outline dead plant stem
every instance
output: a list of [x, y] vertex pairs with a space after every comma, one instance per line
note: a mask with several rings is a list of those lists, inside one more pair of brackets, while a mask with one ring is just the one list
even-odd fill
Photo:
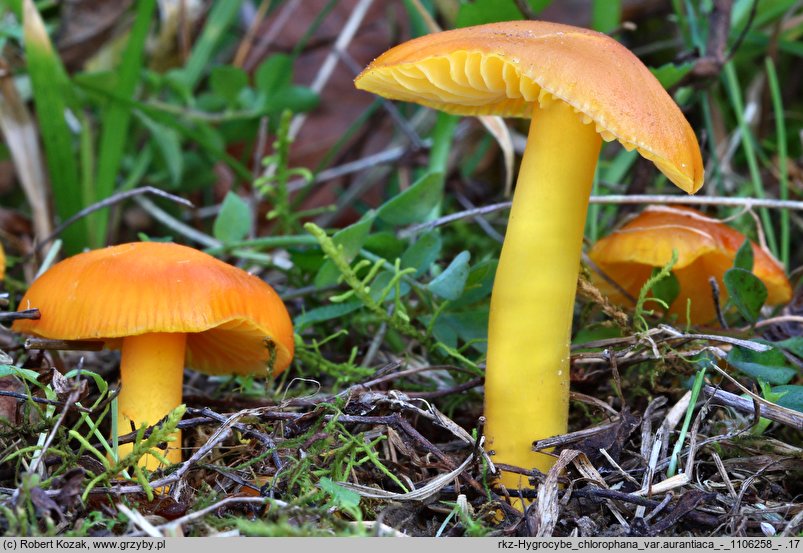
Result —
[[[590, 204], [664, 204], [717, 206], [730, 207], [740, 207], [745, 209], [764, 208], [803, 210], [803, 201], [780, 200], [752, 198], [736, 198], [715, 196], [643, 195], [607, 195], [603, 196], [590, 196]], [[511, 208], [512, 202], [502, 202], [454, 213], [423, 223], [411, 226], [401, 230], [398, 234], [400, 238], [404, 238], [463, 219], [486, 215]]]

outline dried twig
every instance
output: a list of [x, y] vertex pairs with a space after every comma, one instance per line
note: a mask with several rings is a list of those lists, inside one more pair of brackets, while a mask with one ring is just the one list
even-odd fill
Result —
[[[703, 393], [710, 397], [714, 403], [730, 407], [747, 414], [756, 415], [756, 402], [752, 399], [748, 399], [715, 387], [710, 385], [704, 385], [703, 389]], [[767, 402], [759, 404], [759, 411], [758, 416], [795, 428], [799, 430], [803, 430], [803, 415], [796, 411], [777, 405]]]
[[[374, 0], [360, 0], [351, 10], [349, 19], [343, 26], [341, 31], [331, 50], [325, 59], [310, 87], [313, 91], [320, 93], [333, 73], [341, 52], [345, 50], [355, 35], [373, 1]], [[295, 115], [291, 121], [288, 136], [290, 140], [295, 138], [306, 120], [306, 114], [301, 113]]]
[[339, 486], [353, 491], [363, 497], [399, 501], [424, 501], [438, 493], [443, 488], [466, 470], [474, 459], [470, 455], [464, 462], [450, 472], [442, 474], [431, 480], [425, 485], [406, 493], [397, 493], [358, 484], [354, 484], [349, 482], [336, 482]]
[[33, 252], [38, 252], [42, 247], [50, 242], [60, 235], [64, 230], [77, 221], [99, 210], [104, 209], [128, 199], [138, 197], [147, 194], [155, 195], [185, 206], [192, 208], [193, 204], [188, 200], [161, 190], [151, 186], [146, 186], [127, 191], [116, 193], [81, 210], [70, 217], [61, 224], [48, 236], [39, 242]]
[[[215, 447], [229, 436], [232, 427], [241, 418], [252, 412], [252, 410], [244, 410], [230, 416], [209, 438], [206, 443], [193, 453], [189, 459], [175, 466], [176, 470], [165, 476], [149, 483], [150, 487], [155, 489], [169, 486], [179, 481], [201, 459], [213, 451]], [[90, 494], [117, 494], [140, 493], [145, 491], [140, 484], [134, 485], [122, 485], [105, 488], [98, 487], [91, 490]]]
[[[604, 196], [590, 196], [590, 204], [666, 204], [689, 205], [711, 205], [727, 207], [740, 207], [747, 209], [763, 207], [780, 209], [803, 210], [803, 201], [706, 196], [644, 195], [604, 195]], [[457, 212], [423, 223], [411, 226], [401, 230], [398, 234], [400, 238], [405, 238], [455, 221], [489, 214], [511, 208], [512, 202], [501, 202], [495, 204]]]
[[0, 312], [0, 322], [5, 322], [24, 319], [31, 320], [38, 320], [41, 316], [39, 310], [34, 308], [35, 309], [27, 309], [22, 311], [12, 312]]
[[[659, 506], [661, 502], [649, 498], [609, 489], [599, 488], [595, 486], [587, 486], [572, 491], [572, 495], [577, 497], [600, 498], [606, 498], [642, 506], [653, 509]], [[719, 525], [720, 521], [718, 517], [698, 511], [691, 511], [685, 514], [691, 522], [708, 527], [714, 527]]]
[[84, 340], [56, 340], [34, 337], [26, 338], [24, 345], [25, 349], [30, 350], [68, 351], [101, 351], [104, 347], [104, 341]]
[[31, 402], [47, 405], [60, 406], [66, 409], [73, 409], [87, 413], [92, 413], [94, 410], [75, 404], [69, 404], [65, 401], [52, 400], [28, 395], [26, 394], [4, 390], [0, 390], [0, 396], [5, 397], [11, 397], [16, 399], [20, 402], [33, 401]]
[[227, 506], [240, 504], [257, 505], [274, 505], [284, 507], [289, 507], [289, 505], [283, 501], [260, 497], [227, 497], [204, 508], [193, 512], [172, 521], [156, 526], [155, 529], [164, 534], [169, 535], [175, 530], [189, 523], [203, 518], [207, 515]]
[[[266, 434], [258, 431], [249, 425], [245, 425], [236, 423], [231, 426], [243, 434], [243, 435], [253, 437], [260, 441], [267, 449], [271, 450], [271, 458], [277, 471], [284, 466], [278, 454], [276, 445], [272, 438]], [[201, 409], [188, 408], [187, 413], [194, 414], [217, 421], [221, 423], [225, 423], [227, 419], [224, 415], [219, 414], [206, 407]]]
[[206, 234], [197, 230], [192, 227], [181, 222], [166, 212], [144, 197], [136, 197], [134, 201], [155, 219], [174, 231], [206, 247], [218, 247], [223, 246], [221, 242]]

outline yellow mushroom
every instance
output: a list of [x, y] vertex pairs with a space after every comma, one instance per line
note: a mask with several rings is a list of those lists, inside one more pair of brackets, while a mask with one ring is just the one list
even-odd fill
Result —
[[[492, 293], [485, 386], [486, 448], [495, 454], [496, 462], [547, 471], [554, 459], [532, 451], [533, 440], [563, 433], [567, 430], [569, 385], [569, 344], [573, 307], [588, 200], [602, 140], [616, 140], [650, 160], [678, 187], [693, 194], [703, 183], [703, 167], [697, 139], [681, 111], [653, 75], [629, 50], [604, 34], [565, 25], [535, 21], [518, 21], [483, 25], [427, 35], [396, 46], [372, 62], [355, 80], [356, 87], [393, 99], [413, 102], [458, 115], [497, 115], [532, 119]], [[510, 489], [530, 486], [516, 473], [504, 473], [500, 481]]]

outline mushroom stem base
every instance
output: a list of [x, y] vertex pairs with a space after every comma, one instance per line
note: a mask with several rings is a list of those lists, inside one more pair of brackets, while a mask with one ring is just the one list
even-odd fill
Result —
[[[185, 359], [186, 333], [151, 333], [127, 337], [123, 340], [121, 360], [121, 375], [122, 387], [118, 399], [118, 432], [125, 435], [143, 424], [150, 425], [156, 423], [172, 410], [181, 404], [182, 398], [183, 369]], [[181, 432], [174, 433], [175, 440], [168, 443], [164, 456], [171, 463], [181, 463]], [[159, 467], [160, 463], [154, 456], [145, 455], [139, 464], [151, 470]], [[121, 459], [132, 452], [133, 444], [121, 444], [118, 451]]]
[[[535, 108], [492, 292], [485, 387], [486, 449], [494, 453], [494, 462], [547, 472], [554, 462], [554, 457], [531, 451], [535, 440], [567, 432], [569, 386], [569, 344], [576, 288], [588, 202], [601, 142], [593, 124], [585, 125], [567, 104], [556, 101], [545, 107]], [[526, 477], [504, 471], [500, 480], [515, 497], [515, 489], [531, 487]]]

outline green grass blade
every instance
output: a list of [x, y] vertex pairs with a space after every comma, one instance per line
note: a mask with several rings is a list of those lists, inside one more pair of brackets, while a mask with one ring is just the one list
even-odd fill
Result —
[[225, 32], [235, 19], [243, 0], [224, 0], [215, 2], [208, 16], [206, 24], [194, 46], [191, 54], [183, 70], [184, 81], [191, 91], [203, 75], [204, 71], [210, 67], [210, 60], [218, 49], [219, 43]]
[[[720, 168], [720, 159], [715, 140], [707, 140], [708, 155], [710, 160], [711, 174], [706, 176], [706, 183], [713, 183], [714, 191], [714, 195], [721, 195], [726, 194], [722, 172]], [[711, 137], [716, 136], [714, 124], [714, 119], [711, 107], [711, 100], [709, 92], [704, 90], [700, 92], [700, 103], [706, 134]]]
[[[596, 243], [599, 237], [599, 220], [601, 208], [600, 204], [590, 204], [587, 213], [585, 235], [589, 241], [590, 245]], [[600, 168], [597, 164], [592, 185], [592, 195], [599, 195], [600, 181], [599, 176]]]
[[[68, 107], [67, 101], [72, 95], [71, 82], [47, 34], [43, 21], [32, 0], [23, 0], [23, 30], [26, 56], [36, 112], [45, 152], [56, 211], [61, 220], [65, 220], [83, 208], [81, 200], [81, 184], [73, 135], [66, 118]], [[62, 234], [66, 253], [74, 253], [80, 250], [85, 243], [87, 226], [85, 222], [68, 227]]]
[[[85, 206], [91, 204], [96, 196], [95, 191], [96, 188], [94, 171], [95, 165], [95, 149], [93, 128], [85, 114], [79, 113], [81, 124], [81, 128], [79, 148], [80, 170], [82, 193], [82, 204]], [[88, 241], [92, 244], [92, 219], [87, 217], [88, 230]]]
[[430, 157], [428, 171], [440, 174], [440, 187], [441, 193], [430, 214], [430, 219], [437, 218], [441, 214], [443, 199], [443, 192], [448, 166], [448, 157], [451, 151], [455, 131], [460, 120], [460, 117], [442, 112], [439, 112], [432, 133], [432, 147], [430, 151]]
[[191, 124], [186, 124], [173, 114], [158, 107], [125, 97], [120, 96], [116, 93], [93, 85], [87, 82], [77, 81], [77, 86], [85, 92], [120, 104], [134, 110], [139, 110], [142, 114], [167, 127], [176, 130], [180, 136], [197, 144], [211, 156], [228, 164], [237, 175], [244, 180], [250, 181], [252, 177], [250, 170], [234, 157], [227, 153], [225, 149], [206, 138], [203, 133], [199, 133]]
[[677, 472], [677, 467], [684, 442], [692, 421], [693, 412], [703, 384], [706, 371], [705, 367], [698, 370], [693, 384], [689, 403], [681, 430], [670, 457], [670, 463], [667, 472], [667, 477], [673, 477]]
[[[106, 198], [112, 194], [129, 134], [129, 129], [131, 118], [131, 107], [117, 102], [110, 102], [104, 109], [101, 116], [102, 128], [100, 136], [98, 162], [93, 198], [87, 198], [87, 205]], [[137, 3], [136, 16], [117, 74], [116, 92], [123, 97], [132, 98], [136, 90], [143, 63], [145, 44], [156, 3], [156, 0], [143, 0]], [[108, 222], [108, 210], [104, 209], [92, 214], [89, 218], [90, 239], [92, 247], [100, 247], [105, 245]]]
[[432, 132], [432, 146], [430, 152], [430, 158], [427, 172], [437, 172], [445, 175], [448, 169], [447, 165], [448, 157], [451, 151], [456, 128], [461, 119], [460, 117], [442, 112], [438, 112], [435, 126]]
[[[767, 75], [770, 89], [775, 121], [780, 191], [781, 200], [787, 200], [789, 196], [789, 184], [787, 158], [788, 160], [786, 124], [784, 117], [783, 103], [775, 65], [771, 57], [766, 57], [765, 62]], [[780, 258], [787, 271], [789, 267], [790, 243], [790, 224], [789, 211], [785, 209], [780, 212], [781, 235]]]
[[[758, 198], [766, 198], [765, 192], [758, 164], [757, 156], [754, 146], [754, 137], [744, 117], [744, 104], [742, 98], [740, 86], [733, 62], [727, 62], [723, 69], [726, 87], [742, 138], [741, 144], [744, 152], [753, 186], [753, 193]], [[775, 256], [780, 257], [774, 230], [771, 223], [768, 210], [764, 208], [759, 210], [763, 228], [766, 238], [768, 247]]]
[[22, 20], [23, 0], [0, 0], [0, 6], [8, 8], [20, 21]]
[[337, 0], [329, 0], [325, 6], [317, 13], [315, 18], [311, 23], [308, 28], [299, 40], [297, 41], [290, 54], [292, 58], [297, 58], [304, 50], [311, 39], [318, 30], [323, 22], [329, 14], [337, 5]]
[[619, 27], [621, 18], [622, 9], [621, 0], [594, 0], [592, 6], [592, 26], [594, 30], [605, 33], [610, 33]]

